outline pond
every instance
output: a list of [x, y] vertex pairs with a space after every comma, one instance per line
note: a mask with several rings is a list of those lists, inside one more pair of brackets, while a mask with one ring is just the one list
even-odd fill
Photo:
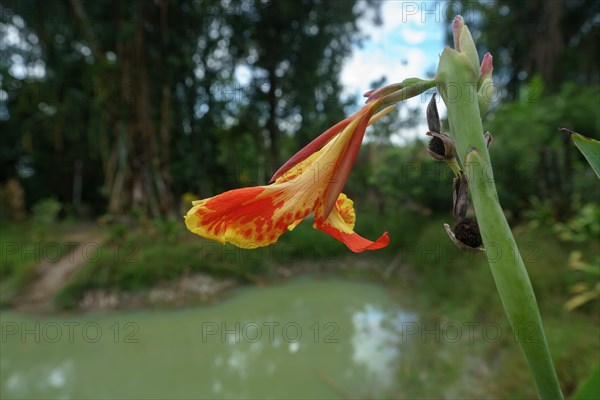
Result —
[[240, 289], [229, 299], [218, 304], [179, 310], [120, 312], [79, 316], [43, 318], [9, 312], [2, 312], [2, 351], [0, 356], [1, 398], [318, 398], [377, 397], [393, 395], [401, 390], [397, 378], [403, 357], [399, 334], [407, 321], [417, 321], [418, 314], [401, 308], [384, 288], [373, 284], [329, 279], [302, 278], [279, 286]]

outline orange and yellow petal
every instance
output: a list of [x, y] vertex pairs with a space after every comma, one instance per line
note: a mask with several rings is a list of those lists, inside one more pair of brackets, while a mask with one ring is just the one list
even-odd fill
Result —
[[353, 120], [355, 116], [351, 116], [340, 122], [327, 130], [312, 141], [299, 151], [281, 166], [275, 173], [269, 182], [272, 182], [288, 172], [291, 168], [305, 160], [320, 149], [321, 149], [330, 141], [347, 127]]
[[190, 231], [206, 238], [218, 241], [224, 244], [228, 242], [242, 248], [250, 249], [265, 246], [276, 242], [279, 237], [285, 232], [290, 225], [295, 225], [313, 211], [314, 198], [297, 193], [291, 192], [289, 185], [277, 185], [252, 187], [232, 190], [210, 198], [194, 202], [193, 206], [185, 217], [186, 226]]
[[374, 242], [359, 235], [353, 231], [355, 220], [355, 213], [353, 205], [353, 201], [348, 198], [345, 194], [341, 193], [336, 201], [332, 210], [328, 217], [323, 223], [319, 224], [315, 222], [314, 227], [326, 233], [343, 243], [352, 251], [358, 253], [367, 250], [376, 250], [386, 247], [389, 243], [389, 238], [386, 232]]

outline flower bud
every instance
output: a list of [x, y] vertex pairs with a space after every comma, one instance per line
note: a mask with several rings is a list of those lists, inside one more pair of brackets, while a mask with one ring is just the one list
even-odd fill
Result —
[[479, 59], [475, 44], [469, 29], [464, 23], [463, 17], [459, 15], [453, 20], [452, 27], [454, 43], [454, 47], [457, 52], [465, 54], [475, 71], [480, 70]]
[[494, 96], [494, 86], [492, 78], [493, 67], [491, 54], [489, 52], [484, 55], [482, 62], [477, 86], [478, 90], [477, 94], [480, 111], [481, 116], [485, 115]]
[[428, 145], [427, 151], [432, 158], [438, 161], [443, 161], [454, 160], [456, 153], [455, 145], [450, 137], [444, 134], [436, 132], [427, 132], [427, 135], [432, 137]]
[[429, 131], [434, 132], [441, 133], [441, 124], [437, 108], [435, 97], [435, 93], [434, 93], [428, 105], [426, 113], [427, 117], [427, 120]]
[[493, 71], [493, 57], [488, 51], [483, 57], [480, 69], [480, 73], [478, 83], [478, 88], [479, 90], [483, 82], [487, 79], [491, 79]]

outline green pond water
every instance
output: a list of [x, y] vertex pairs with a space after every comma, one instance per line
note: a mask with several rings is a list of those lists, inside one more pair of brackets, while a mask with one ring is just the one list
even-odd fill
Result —
[[304, 278], [279, 286], [243, 289], [227, 300], [215, 305], [179, 310], [116, 312], [80, 316], [41, 318], [10, 312], [1, 313], [0, 394], [2, 399], [17, 398], [268, 398], [312, 398], [383, 397], [399, 392], [398, 374], [403, 355], [398, 333], [404, 321], [417, 321], [418, 314], [401, 308], [385, 289], [376, 285], [349, 281]]

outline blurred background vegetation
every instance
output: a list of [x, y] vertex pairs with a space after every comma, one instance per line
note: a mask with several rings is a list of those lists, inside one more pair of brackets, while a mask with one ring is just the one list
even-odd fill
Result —
[[[411, 109], [402, 120], [399, 112], [388, 116], [369, 134], [345, 189], [357, 206], [357, 231], [371, 239], [388, 229], [392, 244], [380, 252], [349, 256], [345, 247], [305, 223], [281, 238], [266, 257], [239, 250], [227, 253], [184, 230], [182, 218], [191, 201], [234, 188], [265, 183], [281, 163], [310, 140], [355, 109], [360, 99], [342, 99], [340, 73], [344, 62], [367, 32], [360, 32], [357, 22], [369, 10], [377, 24], [381, 3], [374, 1], [137, 1], [3, 1], [1, 2], [0, 162], [2, 258], [0, 299], [4, 307], [17, 307], [28, 300], [28, 288], [41, 278], [39, 250], [49, 243], [60, 243], [57, 252], [66, 254], [65, 243], [93, 238], [103, 250], [98, 258], [83, 260], [51, 294], [50, 302], [59, 309], [85, 309], [86, 293], [137, 293], [196, 273], [241, 283], [266, 283], [297, 270], [376, 281], [393, 290], [419, 289], [413, 295], [433, 320], [442, 315], [461, 320], [503, 320], [502, 311], [484, 258], [456, 254], [441, 225], [451, 219], [450, 175], [443, 165], [427, 158], [425, 136], [405, 141], [403, 145], [392, 144], [389, 136], [425, 117]], [[464, 16], [480, 48], [494, 54], [494, 76], [498, 96], [483, 125], [495, 138], [491, 151], [500, 198], [520, 244], [539, 301], [563, 389], [572, 394], [598, 356], [598, 273], [600, 258], [600, 184], [583, 157], [557, 129], [563, 127], [600, 139], [600, 4], [595, 0], [499, 2], [448, 1], [445, 10], [450, 21], [456, 9], [469, 10]], [[504, 397], [533, 393], [523, 360], [512, 349], [490, 391]], [[242, 85], [235, 77], [239, 65], [250, 71], [249, 83]], [[12, 251], [11, 243], [34, 248], [30, 252]], [[342, 260], [345, 268], [333, 268], [330, 260]], [[438, 257], [422, 251], [434, 247]]]

